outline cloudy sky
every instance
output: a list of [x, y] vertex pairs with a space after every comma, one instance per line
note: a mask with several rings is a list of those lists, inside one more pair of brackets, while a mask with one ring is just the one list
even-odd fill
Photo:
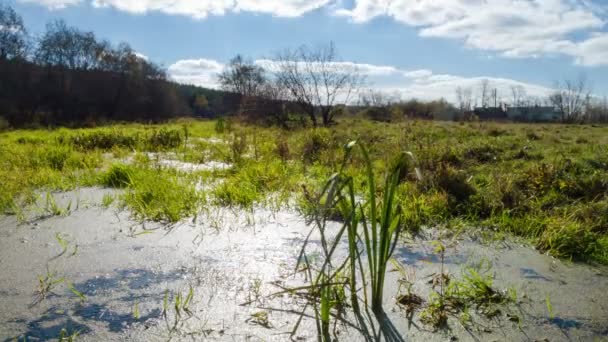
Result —
[[524, 85], [529, 95], [543, 96], [560, 80], [575, 79], [584, 75], [596, 95], [608, 95], [608, 0], [7, 0], [23, 17], [33, 34], [42, 33], [46, 22], [60, 18], [82, 29], [95, 31], [98, 36], [117, 43], [123, 41], [129, 42], [138, 52], [165, 66], [172, 78], [180, 82], [216, 87], [215, 76], [229, 59], [239, 52], [263, 63], [281, 49], [301, 45], [334, 42], [343, 61], [357, 64], [374, 87], [401, 94], [403, 98], [454, 98], [454, 89], [458, 86], [477, 88], [481, 79], [487, 78], [499, 91], [499, 96], [508, 99], [511, 85]]

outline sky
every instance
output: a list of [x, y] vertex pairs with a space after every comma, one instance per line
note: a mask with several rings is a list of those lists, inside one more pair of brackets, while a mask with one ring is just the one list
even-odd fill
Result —
[[48, 21], [59, 19], [115, 43], [126, 41], [139, 53], [164, 66], [174, 81], [217, 88], [217, 75], [232, 57], [240, 53], [259, 63], [269, 59], [285, 48], [296, 48], [302, 44], [315, 45], [334, 42], [341, 61], [352, 63], [365, 75], [369, 86], [405, 99], [414, 98], [428, 100], [442, 97], [454, 102], [456, 87], [470, 87], [478, 97], [481, 79], [487, 79], [505, 102], [511, 97], [511, 87], [522, 85], [528, 95], [541, 97], [549, 94], [559, 81], [584, 78], [594, 94], [600, 96], [608, 95], [608, 0], [232, 0], [3, 0], [20, 14], [32, 34], [42, 34]]

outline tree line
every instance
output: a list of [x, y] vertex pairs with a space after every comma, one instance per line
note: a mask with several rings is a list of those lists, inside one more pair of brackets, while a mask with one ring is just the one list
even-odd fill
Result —
[[543, 107], [552, 108], [557, 115], [559, 121], [566, 123], [608, 123], [608, 98], [594, 96], [590, 86], [583, 74], [576, 79], [566, 79], [560, 82], [555, 82], [553, 89], [547, 97], [542, 97], [529, 95], [523, 85], [514, 85], [510, 86], [507, 93], [500, 93], [497, 87], [486, 79], [480, 80], [476, 94], [472, 87], [457, 87], [455, 92], [458, 111], [462, 114], [471, 113], [476, 109], [490, 109], [502, 107], [506, 108], [510, 107], [527, 108]]
[[[177, 84], [169, 80], [164, 69], [136, 52], [126, 43], [115, 45], [97, 38], [93, 32], [82, 31], [59, 20], [48, 23], [45, 32], [35, 39], [29, 35], [22, 19], [11, 7], [0, 5], [0, 126], [7, 124], [14, 127], [68, 125], [80, 126], [119, 121], [160, 121], [179, 116], [199, 116], [238, 115], [246, 121], [290, 127], [297, 125], [331, 125], [338, 115], [360, 115], [373, 120], [389, 121], [407, 118], [440, 119], [467, 119], [477, 103], [471, 88], [456, 88], [456, 106], [443, 99], [434, 101], [402, 100], [398, 94], [392, 95], [366, 88], [366, 79], [354, 63], [340, 61], [334, 43], [283, 50], [267, 60], [253, 61], [240, 55], [235, 56], [218, 76], [219, 90]], [[511, 87], [512, 106], [552, 106], [561, 113], [561, 120], [565, 122], [608, 122], [608, 101], [593, 97], [584, 81], [576, 82], [567, 81], [559, 85], [550, 97], [543, 99], [527, 96], [523, 86]], [[506, 100], [488, 80], [482, 80], [479, 88], [482, 108], [497, 107]]]
[[11, 7], [0, 5], [0, 113], [10, 125], [16, 127], [42, 125], [78, 125], [107, 121], [129, 121], [133, 120], [156, 121], [165, 119], [178, 114], [190, 114], [191, 109], [186, 98], [180, 95], [178, 85], [167, 81], [167, 75], [163, 69], [135, 52], [128, 44], [124, 43], [114, 46], [107, 41], [98, 39], [92, 32], [87, 32], [68, 26], [62, 19], [48, 23], [45, 32], [37, 39], [30, 37], [21, 17]]

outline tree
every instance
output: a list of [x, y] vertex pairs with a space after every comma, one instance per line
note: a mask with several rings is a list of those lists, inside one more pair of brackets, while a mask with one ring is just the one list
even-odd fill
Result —
[[27, 41], [27, 32], [22, 19], [11, 7], [0, 4], [0, 61], [15, 59], [22, 59], [26, 57], [28, 44]]
[[338, 103], [347, 103], [353, 93], [357, 91], [363, 80], [355, 66], [349, 63], [338, 62], [334, 43], [329, 43], [328, 45], [315, 47], [302, 46], [294, 51], [288, 49], [277, 55], [275, 61], [277, 69], [276, 78], [279, 84], [288, 91], [288, 100], [295, 102], [308, 116], [315, 127], [317, 124], [317, 115], [321, 116], [323, 125], [327, 126], [333, 122], [332, 108]]
[[36, 56], [36, 61], [41, 64], [48, 66], [58, 66], [73, 70], [87, 70], [99, 68], [104, 55], [107, 55], [107, 44], [97, 42], [95, 35], [91, 32], [83, 32], [74, 27], [70, 27], [62, 20], [58, 20], [47, 24], [46, 31], [39, 41]]
[[391, 106], [399, 101], [399, 94], [395, 94], [389, 95], [380, 91], [369, 89], [359, 94], [359, 105], [366, 107], [363, 111], [364, 115], [375, 121], [390, 121], [398, 115], [391, 110]]
[[481, 107], [485, 108], [489, 107], [490, 101], [490, 83], [487, 79], [483, 79], [480, 82]]
[[591, 93], [587, 86], [586, 78], [584, 76], [580, 76], [577, 81], [570, 80], [566, 80], [562, 83], [558, 83], [555, 88], [557, 89], [554, 93], [550, 95], [549, 99], [552, 105], [560, 112], [562, 122], [579, 122], [584, 120], [585, 110], [591, 98]]
[[494, 106], [495, 108], [498, 107], [498, 89], [496, 88], [492, 88], [491, 91], [491, 98], [493, 101]]
[[523, 106], [525, 101], [526, 101], [526, 89], [521, 85], [514, 85], [510, 87], [512, 96], [512, 101], [511, 105], [514, 106]]
[[463, 88], [459, 86], [459, 87], [456, 88], [456, 96], [457, 98], [459, 111], [462, 113], [470, 111], [472, 106], [472, 91], [471, 87]]
[[240, 94], [246, 97], [257, 96], [267, 82], [265, 74], [265, 70], [261, 67], [256, 65], [249, 60], [244, 59], [242, 55], [237, 55], [231, 60], [226, 69], [219, 74], [218, 78], [222, 89]]
[[396, 93], [390, 94], [372, 89], [371, 88], [364, 91], [361, 91], [359, 95], [359, 101], [360, 105], [367, 107], [387, 107], [394, 103], [399, 102], [400, 98], [400, 94]]

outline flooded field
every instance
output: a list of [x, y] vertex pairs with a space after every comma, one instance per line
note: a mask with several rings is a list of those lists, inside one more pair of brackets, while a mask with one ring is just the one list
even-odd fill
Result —
[[[113, 206], [102, 207], [103, 198], [118, 193], [114, 190], [86, 188], [70, 192], [53, 194], [59, 207], [74, 203], [70, 215], [46, 217], [36, 214], [21, 224], [13, 217], [1, 217], [0, 222], [0, 307], [0, 338], [8, 341], [25, 338], [29, 341], [53, 339], [78, 332], [78, 340], [136, 341], [191, 340], [317, 340], [314, 316], [306, 298], [286, 289], [307, 284], [306, 272], [295, 270], [301, 245], [312, 226], [298, 213], [286, 210], [209, 208], [197, 217], [171, 225], [133, 220], [129, 212]], [[332, 327], [332, 334], [342, 340], [418, 340], [443, 341], [447, 339], [488, 341], [493, 340], [600, 340], [608, 337], [608, 272], [605, 268], [561, 261], [539, 253], [526, 245], [509, 238], [501, 239], [471, 229], [462, 235], [435, 229], [423, 229], [419, 236], [407, 238], [396, 248], [385, 286], [384, 306], [386, 318], [366, 313], [359, 318], [346, 308]], [[515, 301], [498, 307], [492, 315], [482, 314], [472, 305], [469, 320], [464, 322], [460, 314], [448, 317], [448, 325], [434, 329], [420, 321], [420, 313], [429, 303], [433, 276], [443, 268], [455, 280], [470, 267], [493, 277], [496, 291], [514, 291]], [[408, 308], [398, 303], [405, 291], [399, 285], [405, 277], [411, 285], [410, 291], [423, 299], [418, 307]], [[445, 253], [437, 254], [433, 241], [442, 241], [446, 247]], [[327, 232], [335, 232], [341, 225], [337, 222], [329, 222]], [[314, 232], [309, 244], [318, 249], [318, 238]]]

